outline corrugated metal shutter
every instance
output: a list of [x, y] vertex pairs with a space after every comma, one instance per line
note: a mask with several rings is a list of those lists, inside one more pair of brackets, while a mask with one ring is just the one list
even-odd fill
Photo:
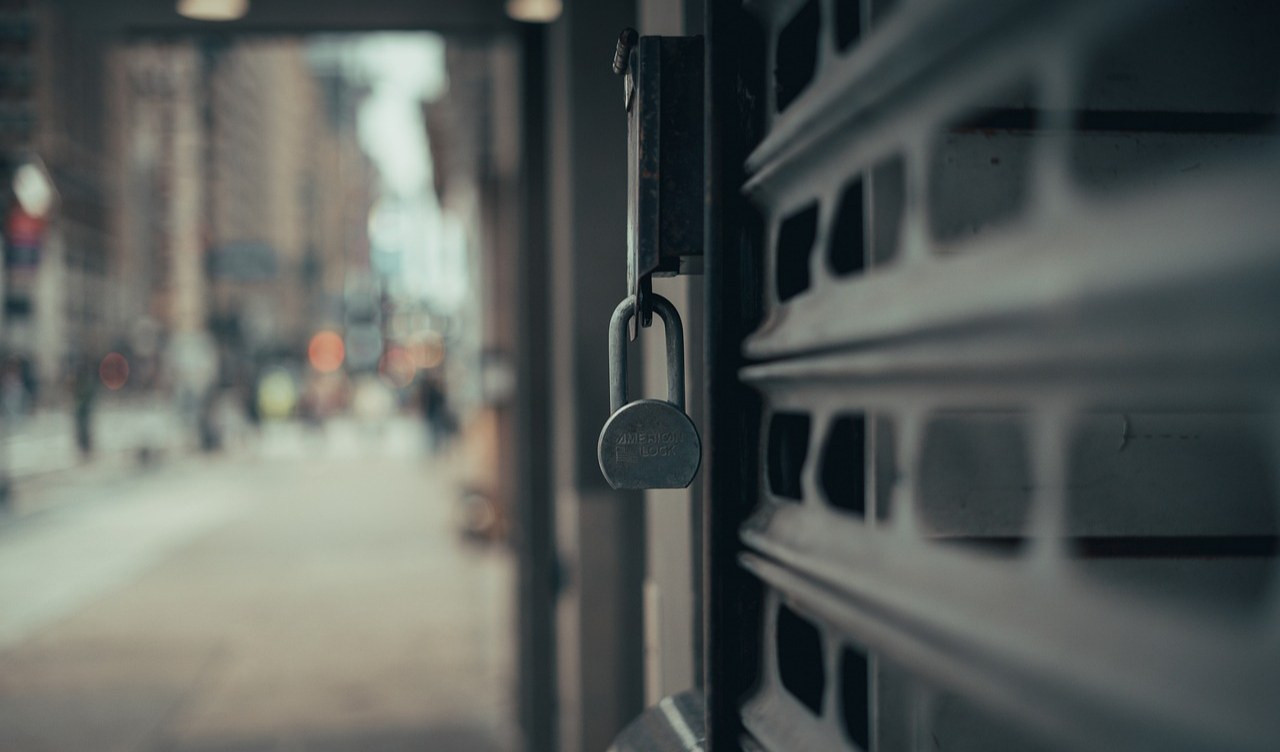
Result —
[[762, 588], [758, 617], [738, 626], [755, 655], [711, 650], [711, 686], [737, 671], [753, 689], [737, 703], [745, 747], [784, 752], [814, 749], [1242, 749], [1280, 749], [1280, 592], [1277, 588], [1277, 390], [1280, 365], [1280, 167], [1275, 114], [1280, 95], [1280, 12], [1272, 2], [1020, 1], [751, 0], [745, 6], [763, 37], [764, 59], [741, 61], [760, 70], [765, 124], [745, 160], [743, 195], [760, 213], [760, 323], [745, 339], [739, 379], [761, 395], [754, 509], [737, 531], [738, 563]]

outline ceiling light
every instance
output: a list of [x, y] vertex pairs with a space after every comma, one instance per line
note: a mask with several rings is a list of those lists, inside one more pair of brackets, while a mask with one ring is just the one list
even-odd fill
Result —
[[204, 21], [232, 21], [243, 17], [248, 12], [249, 6], [248, 0], [177, 0], [177, 12], [181, 15], [192, 19]]
[[562, 0], [507, 0], [505, 7], [508, 16], [517, 21], [536, 23], [549, 23], [554, 21], [561, 15], [563, 7]]

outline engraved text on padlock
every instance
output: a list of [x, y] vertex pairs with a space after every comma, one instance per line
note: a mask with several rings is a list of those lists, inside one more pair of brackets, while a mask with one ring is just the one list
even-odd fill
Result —
[[635, 299], [629, 296], [616, 309], [610, 323], [610, 392], [612, 413], [601, 432], [598, 445], [598, 458], [602, 473], [614, 489], [683, 488], [691, 483], [700, 465], [701, 449], [700, 436], [684, 409], [683, 330], [678, 314], [669, 301], [656, 294], [651, 297], [654, 309], [663, 320], [666, 337], [668, 392], [668, 400], [644, 399], [626, 403], [626, 331], [628, 321], [635, 312]]

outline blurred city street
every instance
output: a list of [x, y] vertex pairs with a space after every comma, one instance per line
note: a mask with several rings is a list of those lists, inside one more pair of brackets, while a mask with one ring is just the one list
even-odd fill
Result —
[[54, 472], [20, 484], [21, 503], [0, 520], [0, 750], [6, 752], [145, 750], [437, 750], [489, 752], [510, 749], [513, 724], [511, 566], [502, 548], [467, 545], [458, 533], [456, 464], [423, 453], [421, 422], [399, 417], [382, 423], [333, 420], [319, 427], [291, 421], [267, 426], [251, 443], [204, 459], [193, 452], [114, 474], [92, 467]]
[[[0, 103], [21, 114], [22, 128], [0, 128], [0, 752], [311, 750], [510, 751], [516, 735], [514, 579], [506, 539], [510, 515], [500, 441], [511, 435], [512, 366], [499, 345], [486, 268], [509, 249], [488, 245], [494, 224], [476, 199], [482, 186], [516, 187], [518, 158], [490, 158], [515, 125], [487, 114], [492, 101], [515, 101], [514, 93], [487, 83], [500, 73], [495, 41], [452, 42], [436, 32], [327, 29], [245, 37], [201, 33], [117, 37], [91, 16], [100, 6], [0, 2]], [[165, 10], [172, 19], [200, 11], [184, 1]]]

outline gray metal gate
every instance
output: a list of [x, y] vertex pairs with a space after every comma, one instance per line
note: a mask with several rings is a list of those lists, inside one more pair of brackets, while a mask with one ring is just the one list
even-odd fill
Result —
[[1280, 10], [1270, 2], [752, 0], [710, 5], [712, 170], [723, 182], [713, 205], [708, 274], [712, 345], [707, 544], [707, 671], [713, 745], [784, 752], [814, 749], [1268, 750], [1280, 748], [1280, 584], [1277, 574], [1277, 399], [1280, 382], [1280, 43]]

